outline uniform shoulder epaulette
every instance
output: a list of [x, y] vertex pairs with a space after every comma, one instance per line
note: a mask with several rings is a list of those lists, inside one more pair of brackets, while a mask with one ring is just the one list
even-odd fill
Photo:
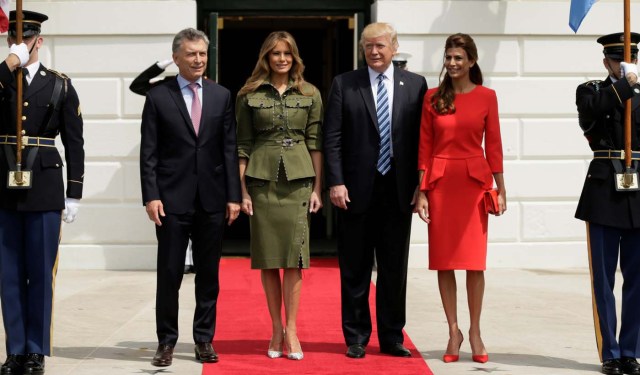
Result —
[[45, 69], [49, 71], [49, 72], [63, 79], [68, 79], [70, 78], [66, 75], [62, 73], [52, 69], [48, 68]]
[[601, 86], [603, 81], [601, 80], [593, 80], [583, 83], [582, 85], [596, 91], [597, 93], [601, 88]]
[[584, 83], [583, 85], [590, 86], [595, 86], [599, 87], [603, 81], [601, 80], [592, 80]]

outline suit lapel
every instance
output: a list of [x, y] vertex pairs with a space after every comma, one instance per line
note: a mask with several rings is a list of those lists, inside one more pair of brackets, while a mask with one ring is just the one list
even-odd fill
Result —
[[[632, 110], [636, 110], [640, 104], [640, 95], [634, 95], [632, 98]], [[635, 91], [635, 88], [634, 89]]]
[[53, 73], [49, 72], [41, 63], [38, 70], [35, 74], [30, 84], [23, 87], [23, 98], [25, 101], [42, 89], [47, 86], [50, 80], [54, 78]]
[[401, 124], [402, 110], [402, 104], [406, 103], [405, 98], [405, 89], [404, 74], [403, 70], [397, 67], [394, 67], [394, 86], [393, 99], [392, 128], [392, 132]]
[[369, 77], [368, 69], [366, 67], [360, 70], [358, 80], [358, 85], [366, 107], [372, 121], [370, 122], [378, 133], [378, 127], [376, 109], [371, 84]]
[[196, 136], [192, 121], [188, 111], [181, 91], [177, 79], [173, 80], [169, 86], [169, 90], [172, 98], [180, 112], [184, 120], [185, 124], [189, 130], [191, 134], [195, 137]]
[[203, 77], [202, 82], [203, 87], [202, 88], [203, 92], [202, 105], [201, 119], [200, 124], [198, 138], [201, 138], [209, 132], [208, 126], [206, 119], [212, 109], [213, 103], [211, 102], [213, 99], [212, 84]]

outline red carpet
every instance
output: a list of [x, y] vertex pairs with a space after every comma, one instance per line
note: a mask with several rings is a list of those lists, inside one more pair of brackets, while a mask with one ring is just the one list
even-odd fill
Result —
[[[364, 359], [353, 360], [345, 356], [346, 348], [341, 331], [339, 270], [336, 259], [312, 259], [310, 269], [304, 272], [301, 302], [298, 318], [298, 334], [304, 354], [303, 361], [294, 361], [286, 358], [270, 359], [266, 355], [271, 333], [271, 324], [260, 280], [260, 271], [250, 269], [249, 259], [224, 259], [220, 263], [220, 291], [217, 324], [214, 346], [220, 357], [220, 362], [215, 364], [204, 364], [202, 375], [223, 374], [341, 374], [347, 375], [376, 374], [412, 375], [432, 373], [409, 338], [405, 335], [405, 346], [412, 351], [412, 358], [397, 358], [380, 354], [375, 327]], [[370, 302], [373, 307], [374, 285], [372, 289]], [[375, 309], [371, 310], [375, 320]]]

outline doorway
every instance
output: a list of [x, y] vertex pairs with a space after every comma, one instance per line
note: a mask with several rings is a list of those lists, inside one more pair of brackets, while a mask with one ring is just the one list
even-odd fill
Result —
[[[234, 98], [255, 67], [261, 45], [269, 33], [279, 30], [289, 31], [295, 39], [305, 67], [304, 78], [318, 88], [325, 103], [333, 80], [336, 75], [349, 71], [362, 64], [358, 59], [356, 41], [368, 15], [371, 0], [334, 0], [294, 2], [282, 1], [253, 1], [245, 3], [220, 0], [198, 0], [199, 28], [207, 33], [211, 40], [209, 64], [209, 77], [230, 90]], [[323, 195], [323, 209], [319, 213], [311, 215], [310, 242], [311, 255], [335, 255], [335, 213], [329, 199], [327, 191]], [[248, 255], [249, 219], [242, 213], [237, 221], [226, 229], [224, 255]]]
[[235, 95], [250, 75], [256, 63], [261, 44], [270, 32], [278, 30], [287, 30], [295, 39], [305, 66], [304, 76], [306, 80], [318, 87], [325, 100], [335, 75], [354, 69], [353, 58], [354, 49], [353, 36], [353, 17], [327, 17], [247, 16], [223, 17], [218, 18], [221, 25], [218, 30], [218, 81]]

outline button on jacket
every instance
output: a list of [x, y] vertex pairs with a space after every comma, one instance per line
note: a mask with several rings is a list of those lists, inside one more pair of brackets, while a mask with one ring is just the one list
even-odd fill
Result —
[[[33, 75], [31, 83], [23, 86], [23, 128], [25, 136], [34, 137], [56, 138], [59, 133], [64, 148], [66, 165], [66, 196], [70, 198], [81, 199], [82, 195], [84, 171], [83, 124], [78, 96], [70, 80], [65, 76], [41, 65]], [[63, 175], [63, 161], [56, 147], [40, 147], [32, 166], [33, 184], [32, 189], [10, 190], [6, 188], [8, 164], [6, 152], [8, 148], [15, 155], [15, 144], [8, 147], [0, 146], [0, 208], [19, 211], [38, 211], [61, 210], [65, 208], [65, 189]], [[0, 65], [0, 135], [16, 135], [16, 87], [15, 76], [3, 61]], [[53, 90], [57, 79], [62, 79], [64, 83], [59, 99], [59, 107], [51, 116], [51, 123], [47, 125]], [[30, 147], [26, 147], [23, 152], [23, 164], [27, 162]]]
[[[603, 81], [589, 81], [578, 86], [576, 93], [576, 101], [579, 117], [579, 123], [592, 150], [624, 150], [624, 104], [628, 98], [632, 100], [631, 141], [632, 151], [640, 151], [640, 96], [634, 91], [638, 86], [632, 88], [624, 78], [613, 83], [610, 77]], [[616, 192], [614, 179], [615, 171], [613, 161], [608, 159], [593, 159], [590, 164], [579, 201], [575, 217], [588, 222], [624, 229], [640, 228], [640, 191]], [[623, 159], [620, 165], [624, 165]]]
[[236, 114], [238, 130], [237, 139], [239, 157], [249, 159], [245, 174], [254, 178], [273, 181], [277, 181], [280, 162], [282, 160], [287, 180], [314, 177], [315, 173], [309, 151], [319, 151], [321, 147], [321, 125], [323, 117], [322, 103], [319, 91], [311, 84], [305, 83], [302, 90], [304, 94], [291, 86], [292, 80], [282, 96], [267, 80], [255, 91], [238, 97], [236, 103]]

